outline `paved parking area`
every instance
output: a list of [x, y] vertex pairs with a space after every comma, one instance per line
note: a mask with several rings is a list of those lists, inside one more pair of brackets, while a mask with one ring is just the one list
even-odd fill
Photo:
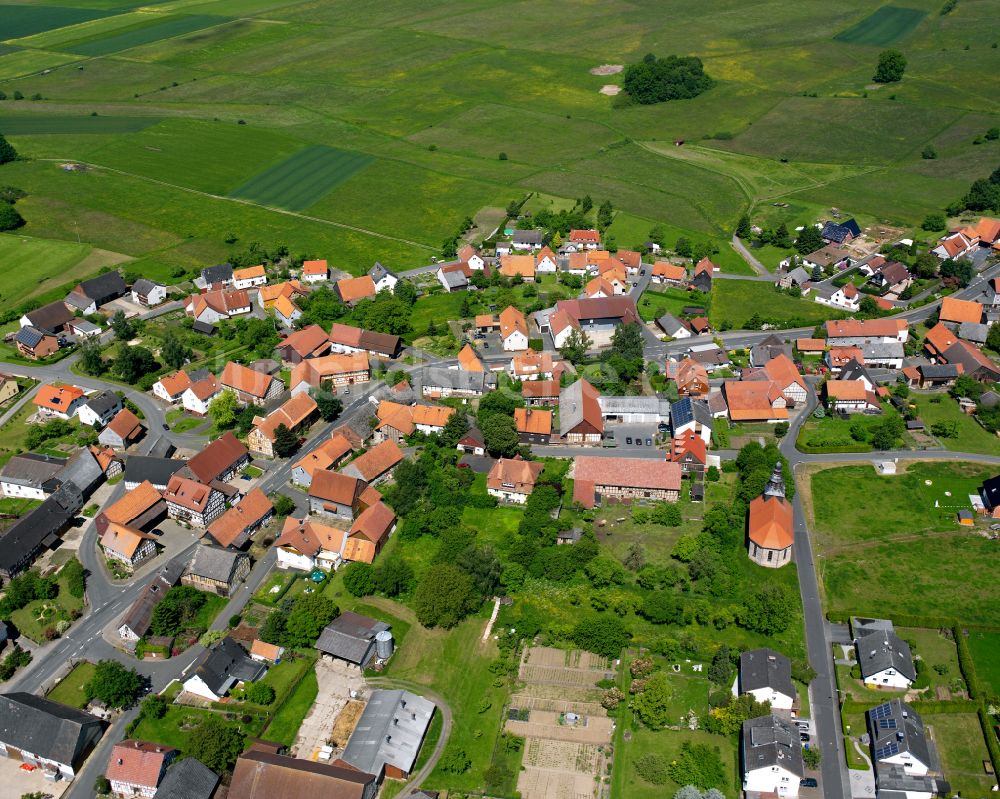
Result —
[[19, 799], [26, 794], [40, 793], [42, 795], [51, 795], [54, 799], [61, 796], [71, 784], [63, 780], [51, 782], [44, 777], [42, 769], [36, 769], [30, 773], [21, 769], [22, 762], [0, 757], [0, 799]]
[[317, 699], [301, 726], [294, 745], [291, 749], [292, 756], [315, 761], [321, 747], [326, 744], [338, 716], [351, 697], [351, 691], [366, 692], [366, 684], [362, 671], [339, 661], [335, 661], [320, 657], [316, 664], [318, 687]]

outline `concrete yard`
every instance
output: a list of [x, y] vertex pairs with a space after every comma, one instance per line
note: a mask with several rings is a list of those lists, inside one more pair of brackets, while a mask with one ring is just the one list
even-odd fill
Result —
[[340, 661], [335, 661], [321, 657], [315, 665], [318, 685], [317, 699], [301, 726], [295, 742], [291, 750], [293, 756], [316, 761], [321, 747], [327, 744], [339, 716], [350, 700], [352, 691], [367, 695], [365, 679], [361, 671]]
[[54, 799], [58, 799], [69, 787], [70, 783], [64, 780], [53, 782], [46, 779], [42, 769], [38, 768], [30, 772], [21, 769], [22, 762], [18, 760], [0, 758], [0, 799], [19, 799], [26, 794], [39, 793], [45, 795], [51, 795]]

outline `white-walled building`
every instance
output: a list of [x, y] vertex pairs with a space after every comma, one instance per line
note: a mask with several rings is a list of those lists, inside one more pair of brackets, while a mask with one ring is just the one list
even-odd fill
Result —
[[743, 723], [741, 741], [743, 776], [743, 790], [761, 793], [774, 793], [781, 797], [795, 797], [799, 795], [800, 781], [805, 773], [798, 730], [790, 722], [773, 715], [748, 720]]

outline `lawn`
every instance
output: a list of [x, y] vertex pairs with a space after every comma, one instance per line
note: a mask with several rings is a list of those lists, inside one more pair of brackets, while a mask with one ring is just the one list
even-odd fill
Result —
[[11, 613], [10, 619], [20, 632], [36, 643], [43, 643], [47, 640], [45, 633], [47, 628], [57, 626], [60, 622], [71, 623], [73, 612], [82, 612], [84, 605], [83, 599], [72, 596], [69, 591], [65, 577], [61, 573], [56, 577], [59, 590], [56, 598], [34, 600], [24, 607]]
[[314, 669], [310, 669], [296, 686], [284, 703], [273, 716], [264, 733], [267, 739], [291, 746], [294, 742], [300, 726], [312, 707], [318, 694], [318, 683]]
[[952, 795], [969, 796], [987, 796], [996, 783], [995, 779], [986, 775], [983, 768], [983, 762], [990, 760], [977, 714], [961, 714], [936, 714], [925, 718], [925, 724], [930, 727], [941, 759], [942, 771], [951, 786]]
[[297, 211], [303, 210], [314, 204], [341, 183], [370, 164], [373, 159], [366, 155], [321, 145], [313, 145], [303, 149], [252, 177], [229, 194], [235, 198]]
[[715, 329], [742, 328], [753, 315], [764, 321], [783, 327], [811, 327], [828, 319], [843, 318], [844, 314], [806, 298], [795, 298], [777, 290], [771, 283], [735, 280], [718, 279], [713, 281], [711, 310], [709, 317]]
[[971, 631], [967, 639], [968, 645], [972, 655], [975, 668], [978, 679], [989, 692], [994, 695], [1000, 695], [1000, 633], [990, 632]]
[[446, 320], [453, 320], [461, 318], [462, 293], [440, 292], [421, 296], [413, 307], [411, 315], [411, 331], [404, 337], [408, 342], [412, 342], [414, 338], [424, 335], [427, 329], [428, 323], [432, 321], [437, 325]]
[[215, 619], [218, 614], [222, 611], [228, 602], [227, 598], [215, 594], [210, 592], [204, 592], [208, 598], [199, 610], [189, 626], [194, 630], [207, 630]]
[[[199, 725], [204, 718], [213, 713], [213, 711], [183, 706], [171, 705], [162, 719], [143, 717], [133, 734], [134, 738], [173, 747], [183, 752], [188, 740], [189, 733]], [[226, 722], [236, 728], [248, 738], [259, 736], [265, 721], [251, 715], [251, 722], [244, 724], [238, 720]], [[224, 713], [215, 713], [217, 717], [224, 718]]]
[[886, 5], [879, 8], [874, 12], [851, 27], [837, 34], [834, 38], [839, 41], [854, 44], [881, 46], [892, 44], [901, 40], [913, 32], [927, 15], [926, 11], [910, 8]]
[[643, 294], [638, 304], [640, 316], [644, 321], [653, 321], [667, 313], [680, 316], [684, 307], [695, 305], [707, 307], [708, 303], [703, 300], [695, 301], [690, 293], [685, 290], [677, 288], [668, 288], [660, 291], [652, 287]]
[[738, 754], [735, 736], [731, 739], [702, 730], [690, 731], [653, 731], [640, 727], [636, 721], [631, 740], [617, 746], [612, 794], [632, 799], [660, 799], [665, 796], [672, 796], [681, 786], [669, 781], [663, 785], [653, 785], [639, 776], [634, 767], [635, 762], [643, 755], [649, 753], [660, 754], [670, 760], [678, 755], [682, 744], [686, 741], [705, 744], [717, 750], [722, 759], [726, 772], [730, 777], [730, 782], [724, 794], [735, 795], [736, 787]]
[[89, 661], [81, 661], [74, 666], [72, 670], [53, 687], [45, 698], [74, 707], [82, 709], [86, 707], [87, 701], [84, 688], [93, 676], [97, 666]]
[[984, 429], [972, 416], [961, 411], [956, 401], [946, 394], [932, 394], [912, 392], [908, 400], [916, 404], [918, 414], [929, 434], [934, 423], [954, 423], [957, 427], [957, 435], [953, 437], [936, 436], [937, 440], [944, 448], [954, 451], [993, 455], [1000, 455], [1000, 438]]
[[[1000, 600], [1000, 590], [991, 576], [1000, 565], [1000, 556], [994, 543], [968, 528], [960, 529], [956, 518], [958, 509], [971, 507], [968, 497], [992, 471], [979, 465], [960, 463], [913, 463], [900, 475], [879, 478], [869, 466], [838, 467], [813, 474], [809, 481], [818, 565], [828, 610], [841, 614], [867, 614], [890, 618], [897, 613], [933, 619], [930, 626], [959, 622], [995, 624], [995, 615], [989, 609]], [[975, 594], [966, 590], [969, 584], [979, 587]]]
[[75, 271], [75, 267], [85, 259], [92, 249], [89, 245], [74, 242], [40, 239], [14, 234], [0, 234], [0, 263], [17, 264], [18, 269], [4, 269], [0, 278], [0, 304], [7, 306], [20, 304], [24, 300], [43, 293], [49, 289], [64, 285], [75, 276], [81, 277], [90, 276]]
[[[896, 632], [904, 640], [910, 643], [914, 657], [922, 662], [923, 668], [920, 676], [925, 676], [929, 683], [932, 697], [937, 686], [948, 688], [960, 681], [964, 685], [959, 667], [956, 646], [951, 637], [943, 635], [936, 629], [903, 627], [897, 627]], [[945, 673], [940, 675], [934, 667], [943, 667]]]
[[798, 448], [804, 452], [868, 452], [872, 450], [871, 444], [866, 441], [856, 441], [851, 435], [851, 427], [856, 424], [863, 426], [870, 438], [872, 428], [880, 424], [885, 415], [900, 415], [886, 402], [883, 407], [884, 413], [879, 415], [856, 414], [847, 419], [836, 416], [825, 416], [819, 419], [810, 416], [801, 427], [796, 442]]

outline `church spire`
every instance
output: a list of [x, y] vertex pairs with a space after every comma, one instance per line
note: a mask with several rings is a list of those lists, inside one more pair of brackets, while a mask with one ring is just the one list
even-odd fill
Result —
[[785, 498], [785, 486], [783, 477], [782, 464], [780, 459], [776, 464], [772, 474], [763, 493], [763, 497], [772, 497]]

